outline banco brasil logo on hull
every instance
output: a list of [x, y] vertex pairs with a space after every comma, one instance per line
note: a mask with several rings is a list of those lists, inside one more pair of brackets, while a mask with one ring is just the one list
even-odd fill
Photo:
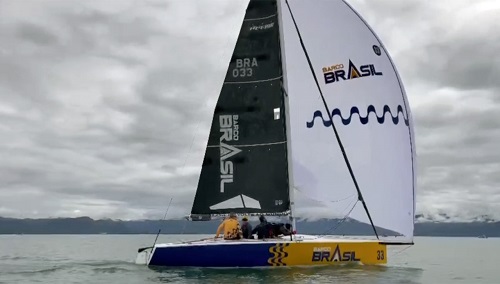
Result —
[[344, 63], [336, 64], [331, 66], [323, 67], [322, 69], [324, 76], [325, 84], [328, 84], [341, 81], [371, 76], [382, 76], [384, 73], [377, 71], [374, 64], [370, 64], [360, 65], [358, 68], [350, 59], [346, 70]]
[[341, 252], [339, 245], [338, 244], [332, 254], [331, 247], [316, 247], [313, 249], [312, 262], [324, 262], [322, 261], [329, 262], [341, 262], [360, 261], [360, 259], [356, 258], [355, 251], [347, 251]]

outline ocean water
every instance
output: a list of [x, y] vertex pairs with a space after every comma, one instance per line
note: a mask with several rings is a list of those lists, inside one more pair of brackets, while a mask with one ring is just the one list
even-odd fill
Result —
[[[280, 268], [230, 269], [151, 269], [145, 266], [135, 264], [137, 248], [152, 245], [155, 235], [0, 235], [0, 283], [183, 283], [441, 283], [500, 283], [500, 239], [416, 237], [414, 247], [399, 246], [389, 247], [389, 263], [385, 266], [365, 266], [361, 265], [338, 267], [298, 268], [284, 267]], [[159, 242], [203, 238], [207, 235], [160, 235]]]

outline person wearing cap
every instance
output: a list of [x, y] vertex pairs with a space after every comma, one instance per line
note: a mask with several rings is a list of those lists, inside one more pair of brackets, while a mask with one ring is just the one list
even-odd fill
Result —
[[213, 239], [217, 239], [220, 233], [223, 232], [224, 234], [224, 240], [236, 240], [241, 239], [242, 235], [239, 222], [238, 221], [235, 213], [230, 213], [228, 218], [223, 221], [219, 226], [216, 232], [215, 238]]
[[248, 239], [250, 239], [252, 236], [251, 231], [252, 233], [252, 226], [248, 221], [248, 217], [246, 216], [245, 215], [242, 219], [243, 223], [242, 224], [242, 228], [241, 226], [243, 238]]

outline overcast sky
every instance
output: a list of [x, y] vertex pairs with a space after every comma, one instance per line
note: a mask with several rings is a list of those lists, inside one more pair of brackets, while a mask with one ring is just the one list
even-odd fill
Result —
[[[215, 103], [248, 1], [222, 0], [110, 1], [0, 0], [0, 216], [23, 217], [89, 216], [93, 218], [118, 218], [125, 219], [162, 218], [169, 201], [173, 196], [169, 217], [188, 215], [191, 208]], [[452, 0], [431, 1], [409, 0], [350, 0], [350, 4], [361, 13], [378, 34], [394, 59], [406, 88], [414, 116], [418, 162], [417, 212], [433, 218], [445, 213], [457, 221], [487, 215], [500, 220], [500, 54], [500, 2]], [[309, 216], [324, 216], [325, 211], [315, 204], [306, 203], [302, 213]]]

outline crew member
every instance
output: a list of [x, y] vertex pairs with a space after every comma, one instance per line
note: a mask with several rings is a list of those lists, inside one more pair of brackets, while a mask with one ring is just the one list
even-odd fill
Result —
[[225, 219], [219, 226], [218, 228], [214, 239], [217, 239], [220, 233], [224, 231], [224, 239], [227, 240], [234, 240], [241, 239], [242, 235], [239, 222], [238, 221], [235, 213], [230, 213], [229, 218]]
[[242, 225], [241, 230], [242, 228], [242, 234], [243, 238], [247, 239], [251, 238], [252, 226], [248, 221], [248, 219], [246, 216], [242, 218]]

